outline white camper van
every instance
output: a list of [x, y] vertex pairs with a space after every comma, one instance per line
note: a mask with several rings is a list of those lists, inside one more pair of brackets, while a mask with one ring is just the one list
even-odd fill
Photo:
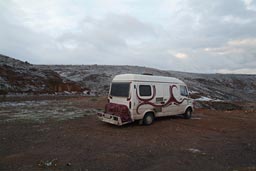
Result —
[[193, 109], [193, 100], [189, 98], [188, 90], [186, 84], [182, 81], [176, 78], [170, 77], [154, 76], [150, 75], [128, 74], [123, 74], [115, 76], [111, 84], [108, 98], [108, 102], [105, 107], [105, 111], [98, 114], [98, 118], [104, 122], [105, 122], [117, 125], [122, 125], [138, 120], [145, 125], [149, 125], [153, 123], [154, 118], [164, 116], [183, 114], [185, 118], [189, 119], [191, 117]]

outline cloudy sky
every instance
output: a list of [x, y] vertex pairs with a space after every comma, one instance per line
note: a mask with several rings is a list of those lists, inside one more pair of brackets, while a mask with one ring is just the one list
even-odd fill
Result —
[[256, 0], [160, 0], [82, 0], [0, 0], [0, 54], [11, 56], [21, 60], [36, 64], [92, 64], [135, 65], [152, 67], [160, 69], [207, 73], [256, 73]]

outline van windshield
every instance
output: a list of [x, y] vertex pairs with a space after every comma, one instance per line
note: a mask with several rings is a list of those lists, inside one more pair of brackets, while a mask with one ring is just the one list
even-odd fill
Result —
[[111, 96], [124, 97], [128, 97], [129, 95], [130, 83], [112, 83], [111, 88], [110, 94]]

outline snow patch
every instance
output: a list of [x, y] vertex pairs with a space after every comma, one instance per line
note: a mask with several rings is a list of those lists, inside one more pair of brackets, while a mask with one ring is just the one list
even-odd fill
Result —
[[197, 91], [189, 90], [189, 94], [198, 94], [200, 92]]
[[11, 107], [26, 106], [37, 106], [46, 105], [49, 103], [46, 101], [26, 101], [22, 102], [2, 102], [0, 103], [0, 107]]
[[210, 101], [219, 102], [223, 100], [217, 99], [213, 99], [208, 97], [202, 96], [199, 98], [195, 99], [195, 101]]
[[75, 102], [73, 102], [62, 100], [61, 101], [57, 100], [49, 100], [47, 101], [35, 101], [13, 102], [6, 102], [0, 103], [0, 122], [5, 122], [19, 120], [30, 120], [34, 121], [43, 122], [48, 119], [64, 120], [87, 116], [90, 115], [94, 115], [101, 110], [90, 108], [84, 108], [79, 105]]
[[198, 154], [205, 155], [207, 154], [198, 149], [194, 148], [190, 148], [186, 150], [188, 150], [188, 151], [194, 154]]
[[193, 153], [201, 153], [201, 150], [193, 148], [190, 148], [187, 150]]

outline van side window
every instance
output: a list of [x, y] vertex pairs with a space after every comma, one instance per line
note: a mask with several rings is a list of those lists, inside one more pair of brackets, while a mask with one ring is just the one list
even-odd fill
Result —
[[151, 86], [149, 85], [140, 85], [139, 88], [139, 95], [142, 96], [151, 96], [152, 94], [151, 90]]
[[181, 84], [180, 88], [180, 92], [181, 96], [188, 96], [188, 92], [186, 86], [182, 86]]

